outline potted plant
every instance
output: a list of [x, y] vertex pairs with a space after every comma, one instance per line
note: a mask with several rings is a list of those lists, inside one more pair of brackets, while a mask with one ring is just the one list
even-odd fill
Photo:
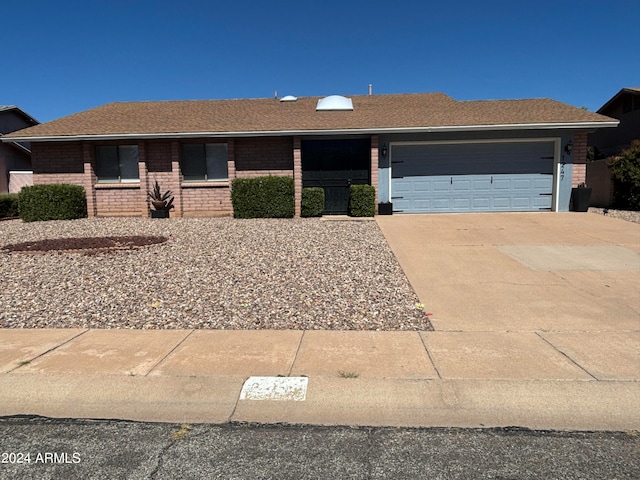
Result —
[[378, 203], [378, 214], [381, 215], [392, 215], [393, 211], [393, 206], [392, 202], [382, 202]]
[[169, 212], [174, 206], [173, 204], [174, 198], [171, 191], [169, 190], [162, 194], [160, 188], [158, 181], [156, 179], [154, 189], [147, 193], [154, 208], [151, 212], [151, 218], [169, 218]]
[[575, 188], [572, 188], [571, 197], [572, 206], [574, 211], [579, 212], [587, 212], [589, 207], [592, 190], [592, 188], [587, 186], [584, 182], [580, 184]]

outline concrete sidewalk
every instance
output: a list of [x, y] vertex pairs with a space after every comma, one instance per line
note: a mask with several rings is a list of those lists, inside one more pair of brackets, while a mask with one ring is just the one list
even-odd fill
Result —
[[[640, 332], [601, 332], [596, 336], [588, 332], [408, 332], [96, 330], [67, 329], [41, 330], [0, 329], [0, 415], [33, 414], [55, 417], [111, 418], [152, 421], [224, 423], [230, 421], [272, 423], [280, 422], [329, 425], [446, 426], [472, 427], [519, 426], [541, 429], [640, 430]], [[253, 376], [269, 376], [275, 380], [302, 376], [307, 383], [305, 400], [241, 400], [242, 385]]]

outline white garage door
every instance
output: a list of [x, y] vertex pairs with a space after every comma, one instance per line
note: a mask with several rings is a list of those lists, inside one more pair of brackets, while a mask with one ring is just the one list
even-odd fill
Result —
[[554, 141], [538, 142], [472, 143], [450, 144], [391, 144], [391, 194], [394, 212], [401, 213], [505, 211], [528, 211], [551, 210], [553, 189]]

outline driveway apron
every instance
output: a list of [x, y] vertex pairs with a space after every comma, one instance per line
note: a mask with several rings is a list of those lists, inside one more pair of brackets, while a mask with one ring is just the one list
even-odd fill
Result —
[[591, 214], [564, 213], [400, 215], [378, 217], [377, 221], [390, 246], [437, 330], [442, 331], [638, 331], [640, 324], [640, 224]]

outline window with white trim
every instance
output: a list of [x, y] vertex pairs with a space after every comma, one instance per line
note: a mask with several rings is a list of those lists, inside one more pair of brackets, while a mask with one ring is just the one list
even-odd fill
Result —
[[184, 181], [223, 181], [228, 179], [228, 156], [226, 143], [215, 143], [211, 144], [182, 144], [181, 169]]
[[108, 146], [96, 146], [96, 174], [99, 182], [112, 183], [127, 183], [139, 182], [138, 153], [138, 145], [110, 145]]

